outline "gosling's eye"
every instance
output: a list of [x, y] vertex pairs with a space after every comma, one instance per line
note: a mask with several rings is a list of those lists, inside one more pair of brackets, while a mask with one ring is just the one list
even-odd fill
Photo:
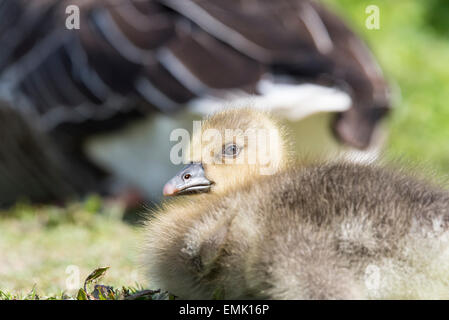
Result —
[[223, 147], [223, 156], [228, 157], [235, 157], [239, 154], [240, 150], [240, 148], [235, 144], [229, 144]]

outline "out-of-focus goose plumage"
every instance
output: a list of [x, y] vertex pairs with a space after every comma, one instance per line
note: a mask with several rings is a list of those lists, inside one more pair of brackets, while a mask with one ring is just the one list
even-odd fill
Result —
[[93, 135], [119, 128], [133, 119], [158, 111], [170, 114], [188, 107], [192, 110], [208, 113], [225, 100], [251, 93], [265, 99], [256, 104], [295, 120], [317, 112], [328, 111], [339, 113], [333, 125], [336, 136], [343, 143], [362, 149], [370, 145], [374, 128], [389, 108], [388, 89], [377, 63], [363, 43], [342, 21], [319, 4], [308, 0], [246, 0], [242, 1], [202, 0], [87, 0], [76, 3], [80, 9], [80, 30], [68, 30], [65, 25], [67, 15], [66, 8], [73, 2], [50, 0], [1, 0], [0, 5], [0, 95], [11, 103], [9, 109], [31, 119], [31, 126], [49, 137], [49, 142], [67, 161], [68, 167], [75, 168], [95, 184], [105, 175], [85, 155], [84, 144]]

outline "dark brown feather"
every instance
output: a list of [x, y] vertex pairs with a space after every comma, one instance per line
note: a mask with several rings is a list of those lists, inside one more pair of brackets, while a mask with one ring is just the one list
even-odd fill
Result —
[[[80, 147], [89, 134], [110, 130], [133, 119], [155, 111], [172, 112], [183, 108], [191, 99], [205, 95], [222, 95], [235, 88], [257, 94], [256, 85], [264, 74], [286, 77], [297, 83], [309, 82], [340, 87], [351, 95], [353, 104], [350, 110], [337, 116], [333, 129], [339, 141], [363, 149], [369, 145], [374, 130], [389, 108], [388, 87], [373, 57], [362, 41], [336, 16], [317, 3], [308, 0], [87, 0], [78, 2], [81, 12], [81, 30], [67, 30], [65, 26], [66, 7], [74, 1], [46, 0], [1, 0], [0, 8], [0, 96], [11, 102], [19, 117], [32, 115], [33, 130], [48, 136], [55, 149], [64, 158], [73, 158], [73, 154], [79, 154], [82, 159], [74, 166], [88, 171], [90, 166]], [[166, 57], [175, 58], [188, 73], [188, 77], [182, 76]]]

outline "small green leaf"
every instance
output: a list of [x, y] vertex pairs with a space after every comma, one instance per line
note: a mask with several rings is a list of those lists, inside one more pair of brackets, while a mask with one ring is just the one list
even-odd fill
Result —
[[77, 296], [77, 300], [89, 300], [87, 295], [84, 289], [80, 288], [82, 289], [79, 289]]
[[87, 286], [95, 280], [97, 280], [105, 275], [106, 271], [111, 267], [101, 267], [103, 268], [98, 268], [93, 271], [86, 279], [84, 283], [84, 291], [87, 292]]

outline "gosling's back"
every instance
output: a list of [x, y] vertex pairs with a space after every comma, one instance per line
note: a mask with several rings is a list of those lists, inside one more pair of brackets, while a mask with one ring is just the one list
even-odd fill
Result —
[[449, 284], [445, 277], [449, 274], [448, 234], [449, 226], [449, 192], [409, 177], [384, 169], [352, 164], [325, 164], [287, 170], [278, 174], [260, 179], [220, 197], [208, 195], [180, 200], [165, 207], [148, 226], [147, 259], [150, 279], [163, 288], [183, 298], [211, 298], [218, 289], [227, 298], [320, 299], [329, 298], [440, 298], [449, 296]]

